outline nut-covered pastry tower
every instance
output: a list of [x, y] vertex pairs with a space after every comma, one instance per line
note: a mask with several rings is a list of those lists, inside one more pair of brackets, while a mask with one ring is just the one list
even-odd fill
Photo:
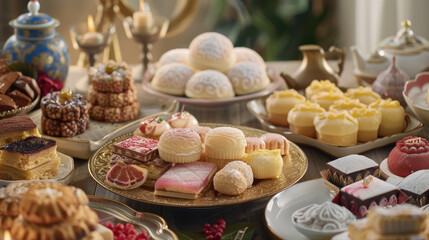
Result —
[[42, 117], [42, 132], [51, 136], [71, 137], [84, 132], [89, 127], [88, 108], [87, 100], [80, 94], [72, 93], [70, 89], [64, 89], [60, 92], [52, 92], [43, 97], [41, 101]]
[[92, 67], [89, 72], [89, 76], [90, 86], [88, 90], [88, 100], [90, 104], [89, 113], [90, 117], [95, 120], [107, 122], [122, 122], [134, 119], [138, 117], [139, 109], [139, 104], [136, 94], [136, 90], [133, 83], [132, 72], [125, 62], [117, 63], [113, 61], [110, 61], [106, 64], [99, 64], [95, 67]]

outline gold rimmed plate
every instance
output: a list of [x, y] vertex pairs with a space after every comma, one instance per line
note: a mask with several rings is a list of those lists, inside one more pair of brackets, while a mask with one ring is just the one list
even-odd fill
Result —
[[[136, 189], [128, 190], [121, 190], [110, 186], [105, 183], [106, 175], [109, 169], [109, 160], [112, 153], [112, 145], [116, 143], [132, 136], [130, 132], [107, 143], [95, 152], [89, 160], [88, 164], [89, 172], [96, 182], [108, 190], [121, 196], [134, 200], [151, 204], [175, 207], [189, 207], [194, 208], [224, 206], [243, 203], [274, 195], [299, 181], [306, 172], [308, 165], [308, 161], [306, 156], [302, 150], [294, 143], [290, 142], [290, 156], [284, 158], [284, 163], [281, 175], [278, 179], [255, 180], [253, 186], [240, 195], [236, 196], [229, 196], [220, 194], [215, 191], [212, 186], [205, 191], [199, 198], [192, 200], [155, 196], [152, 188], [141, 187]], [[248, 137], [258, 137], [267, 132], [252, 128], [227, 124], [209, 123], [200, 123], [201, 126], [216, 127], [234, 127], [240, 129]]]
[[345, 147], [334, 146], [321, 142], [316, 139], [297, 134], [291, 132], [289, 128], [277, 126], [268, 121], [268, 115], [265, 106], [265, 99], [260, 99], [252, 100], [247, 103], [247, 107], [252, 114], [256, 117], [266, 131], [278, 133], [283, 135], [293, 142], [314, 147], [334, 157], [341, 157], [353, 154], [358, 154], [393, 143], [407, 136], [414, 135], [418, 135], [423, 128], [423, 124], [416, 118], [410, 114], [406, 114], [405, 121], [406, 119], [406, 127], [403, 132], [392, 135], [391, 136], [381, 137], [373, 141], [362, 143], [359, 142], [357, 145]]

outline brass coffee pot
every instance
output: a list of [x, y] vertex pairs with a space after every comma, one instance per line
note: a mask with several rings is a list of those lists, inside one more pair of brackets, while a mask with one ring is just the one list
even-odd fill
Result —
[[[283, 72], [279, 75], [285, 80], [288, 87], [298, 90], [305, 89], [314, 79], [321, 80], [329, 80], [334, 83], [338, 84], [339, 77], [343, 70], [345, 54], [345, 50], [337, 48], [333, 46], [329, 48], [328, 52], [325, 53], [321, 47], [317, 45], [301, 45], [299, 48], [303, 54], [303, 58], [302, 62], [300, 66], [295, 73], [291, 76]], [[339, 60], [338, 65], [338, 71], [336, 72], [331, 68], [326, 60], [326, 58], [333, 56], [338, 56]]]

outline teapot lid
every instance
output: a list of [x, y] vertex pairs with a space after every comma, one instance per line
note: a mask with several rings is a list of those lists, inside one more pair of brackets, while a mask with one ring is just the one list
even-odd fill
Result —
[[30, 0], [27, 5], [27, 8], [29, 12], [21, 15], [16, 19], [11, 21], [9, 25], [15, 28], [36, 29], [52, 27], [56, 27], [59, 25], [59, 21], [50, 17], [49, 15], [43, 13], [39, 13], [40, 5], [38, 1], [39, 0]]
[[396, 54], [416, 54], [421, 52], [429, 48], [429, 42], [424, 38], [414, 34], [414, 31], [410, 28], [411, 24], [411, 20], [405, 20], [401, 22], [402, 28], [397, 32], [396, 36], [392, 36], [385, 39], [380, 43], [380, 49], [389, 52]]

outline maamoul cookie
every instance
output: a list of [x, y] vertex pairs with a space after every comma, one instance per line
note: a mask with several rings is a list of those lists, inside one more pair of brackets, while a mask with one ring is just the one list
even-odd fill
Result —
[[342, 92], [335, 84], [328, 80], [313, 80], [309, 86], [305, 89], [305, 97], [306, 95], [307, 99], [311, 99], [312, 97], [313, 96], [320, 92], [328, 92], [332, 91], [335, 92], [342, 93]]
[[226, 74], [231, 82], [235, 92], [238, 95], [243, 95], [248, 94], [262, 90], [270, 84], [270, 81], [266, 73], [264, 68], [260, 65], [256, 63], [250, 62], [240, 62], [231, 68]]
[[279, 134], [271, 133], [266, 133], [259, 137], [265, 142], [266, 148], [266, 149], [271, 150], [276, 150], [276, 149], [280, 150], [281, 155], [288, 155], [289, 153], [289, 143], [287, 139], [283, 136]]
[[325, 112], [325, 109], [318, 104], [307, 101], [305, 103], [297, 104], [290, 110], [287, 119], [289, 126], [291, 132], [309, 137], [316, 138], [316, 131], [314, 125], [314, 118], [320, 113]]
[[221, 72], [225, 72], [232, 67], [236, 60], [233, 44], [228, 38], [221, 34], [213, 32], [207, 32], [197, 36], [197, 37], [193, 39], [189, 46], [188, 63], [194, 68], [199, 70], [203, 70], [210, 69], [217, 70]]
[[252, 186], [254, 178], [253, 177], [253, 173], [252, 169], [248, 164], [243, 161], [232, 161], [225, 165], [225, 167], [221, 170], [226, 170], [233, 169], [237, 170], [242, 173], [246, 180], [247, 186], [247, 188], [250, 188]]
[[378, 131], [381, 121], [381, 111], [377, 109], [370, 108], [364, 107], [366, 108], [360, 108], [352, 109], [352, 110], [348, 112], [354, 117], [358, 119], [359, 126], [358, 135], [358, 141], [361, 142], [366, 142], [374, 140], [376, 140], [378, 136]]
[[276, 125], [283, 126], [290, 126], [287, 120], [289, 111], [297, 104], [305, 102], [305, 97], [299, 94], [296, 90], [292, 89], [281, 91], [274, 91], [266, 100], [266, 107], [268, 114], [268, 120], [272, 123]]
[[266, 67], [266, 65], [263, 59], [257, 52], [252, 49], [244, 47], [235, 47], [234, 50], [236, 57], [236, 63], [245, 62], [252, 62], [258, 64], [265, 69]]
[[185, 48], [175, 48], [177, 49], [173, 49], [166, 52], [161, 56], [157, 64], [158, 69], [159, 68], [168, 64], [175, 63], [177, 63], [188, 64], [187, 59], [187, 55], [189, 54], [189, 50]]
[[228, 195], [238, 195], [242, 193], [247, 189], [248, 185], [245, 176], [239, 171], [235, 169], [222, 169], [215, 174], [213, 181], [213, 185], [215, 190], [221, 193]]
[[246, 137], [246, 144], [245, 153], [249, 153], [258, 150], [267, 148], [266, 147], [265, 143], [261, 138], [251, 137]]
[[317, 134], [317, 139], [322, 142], [332, 145], [337, 146], [352, 146], [357, 144], [358, 127], [359, 127], [357, 118], [353, 117], [346, 111], [339, 111], [333, 110], [327, 112], [321, 113], [314, 118], [314, 123]]
[[106, 64], [97, 64], [96, 66], [89, 69], [89, 83], [93, 86], [94, 90], [101, 92], [114, 93], [120, 93], [130, 89], [133, 84], [132, 71], [125, 62], [120, 62], [118, 63], [112, 60], [111, 60]]
[[187, 82], [195, 72], [192, 69], [186, 65], [181, 63], [172, 63], [163, 66], [158, 69], [155, 74], [151, 82], [152, 88], [160, 92], [166, 93], [168, 94], [180, 96], [185, 94], [185, 87]]
[[251, 166], [253, 173], [254, 179], [268, 179], [272, 178], [274, 179], [279, 177], [282, 171], [283, 165], [283, 159], [280, 154], [280, 150], [276, 149], [277, 150], [270, 150], [264, 149], [266, 150], [258, 150], [246, 155], [243, 160]]
[[205, 70], [194, 74], [188, 81], [186, 85], [185, 93], [187, 97], [194, 98], [210, 99], [229, 98], [234, 97], [234, 93], [233, 88], [230, 81], [225, 75], [218, 71], [212, 70]]
[[398, 133], [402, 132], [405, 126], [405, 114], [404, 109], [397, 100], [393, 100], [389, 98], [387, 99], [380, 99], [370, 104], [369, 107], [381, 110], [382, 115], [382, 119], [380, 125], [378, 133], [379, 136], [389, 136]]
[[202, 149], [202, 144], [200, 136], [195, 132], [188, 128], [173, 128], [168, 130], [161, 135], [158, 146], [159, 156], [165, 161], [175, 163], [186, 163], [198, 161], [201, 157]]
[[42, 117], [41, 126], [42, 132], [48, 135], [53, 136], [71, 137], [84, 133], [89, 127], [89, 120], [87, 117], [83, 117], [77, 120], [66, 121], [66, 122], [58, 120], [46, 118]]
[[111, 122], [122, 122], [134, 119], [139, 116], [139, 109], [140, 107], [138, 102], [137, 101], [127, 106], [118, 108], [119, 107], [107, 107], [95, 106], [91, 106], [89, 110], [89, 114], [91, 118], [98, 121]]
[[102, 107], [123, 107], [133, 103], [137, 101], [136, 90], [134, 86], [133, 86], [129, 89], [123, 92], [119, 93], [108, 93], [95, 91], [91, 85], [88, 90], [88, 102], [92, 105], [98, 105]]
[[374, 92], [371, 87], [366, 87], [358, 86], [360, 87], [348, 89], [345, 94], [345, 96], [354, 99], [359, 99], [360, 102], [366, 105], [368, 105], [376, 101], [381, 98], [379, 94]]

